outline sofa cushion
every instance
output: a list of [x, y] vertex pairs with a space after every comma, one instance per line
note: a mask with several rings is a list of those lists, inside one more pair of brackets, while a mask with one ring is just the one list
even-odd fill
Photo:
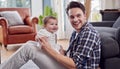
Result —
[[116, 28], [106, 27], [94, 27], [99, 33], [104, 32], [110, 33], [114, 35], [115, 35], [115, 34], [117, 30]]
[[100, 34], [101, 39], [101, 43], [102, 47], [101, 46], [102, 50], [101, 48], [102, 52], [102, 58], [109, 58], [115, 56], [119, 54], [119, 47], [116, 36], [116, 32], [119, 30], [117, 28], [103, 27], [95, 27], [95, 28]]
[[113, 25], [113, 28], [117, 28], [120, 27], [120, 15]]
[[119, 44], [119, 48], [120, 46], [120, 26], [117, 30], [116, 35], [117, 40]]
[[22, 19], [17, 11], [2, 11], [4, 12], [0, 12], [0, 16], [5, 17], [8, 21], [9, 26], [18, 25], [23, 25], [24, 23]]
[[12, 35], [15, 34], [25, 34], [32, 33], [33, 32], [33, 28], [29, 26], [23, 25], [19, 25], [17, 26], [13, 26], [9, 27], [8, 32], [8, 33]]
[[89, 22], [95, 27], [112, 27], [115, 22], [116, 21], [103, 21], [99, 22]]
[[103, 69], [120, 69], [120, 58], [115, 57], [113, 58], [106, 59], [105, 63], [104, 64], [104, 68], [100, 68]]
[[115, 35], [114, 35], [110, 33], [105, 32], [101, 32], [100, 35], [101, 39], [101, 43], [102, 47], [101, 48], [102, 54], [102, 58], [105, 58], [103, 59], [113, 57], [119, 54], [119, 46], [117, 40], [115, 39]]

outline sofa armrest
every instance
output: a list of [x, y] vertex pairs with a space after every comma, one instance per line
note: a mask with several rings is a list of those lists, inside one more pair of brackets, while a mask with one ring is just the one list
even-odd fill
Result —
[[36, 24], [38, 24], [38, 18], [36, 17], [30, 18], [32, 17], [28, 16], [24, 19], [24, 22], [25, 24], [30, 26], [34, 28], [34, 32], [36, 32]]
[[3, 41], [5, 45], [6, 43], [4, 42], [7, 42], [7, 37], [6, 39], [8, 31], [7, 28], [8, 30], [8, 22], [4, 17], [0, 17], [0, 25], [2, 26], [3, 36]]
[[8, 22], [6, 18], [2, 17], [0, 17], [0, 24], [1, 26], [5, 26], [7, 29], [9, 25], [8, 26]]
[[[117, 56], [119, 54], [120, 50], [119, 50], [119, 44], [118, 44], [117, 39], [118, 37], [116, 37], [116, 34], [119, 34], [117, 33], [118, 29], [115, 28], [111, 28], [111, 27], [94, 27], [99, 33], [101, 38], [101, 56], [103, 59], [111, 58], [111, 57], [114, 57]], [[117, 36], [118, 36], [118, 35]]]
[[103, 21], [101, 22], [90, 22], [93, 26], [98, 27], [112, 27], [115, 22], [116, 21]]
[[26, 16], [26, 18], [24, 20], [25, 25], [27, 25], [32, 26], [31, 17], [30, 16]]
[[25, 24], [31, 26], [34, 24], [38, 24], [38, 18], [37, 17], [33, 17], [32, 20], [30, 16], [27, 16], [24, 20]]
[[37, 17], [33, 17], [32, 19], [32, 23], [34, 23], [38, 24], [39, 19]]
[[37, 32], [36, 29], [36, 24], [38, 24], [39, 19], [37, 17], [33, 17], [32, 20], [33, 25], [34, 27], [34, 31]]

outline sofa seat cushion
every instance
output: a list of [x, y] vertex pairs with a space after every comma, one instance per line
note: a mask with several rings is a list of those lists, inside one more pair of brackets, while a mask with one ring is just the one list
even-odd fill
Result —
[[32, 27], [25, 25], [19, 25], [17, 26], [10, 26], [8, 29], [8, 33], [12, 35], [15, 34], [24, 34], [33, 33], [34, 32]]

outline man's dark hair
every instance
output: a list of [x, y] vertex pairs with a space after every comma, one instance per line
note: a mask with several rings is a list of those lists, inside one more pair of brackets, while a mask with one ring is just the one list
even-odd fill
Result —
[[66, 9], [66, 13], [68, 14], [69, 9], [76, 8], [80, 8], [83, 12], [85, 15], [85, 8], [83, 4], [79, 2], [73, 1], [71, 1], [68, 5]]

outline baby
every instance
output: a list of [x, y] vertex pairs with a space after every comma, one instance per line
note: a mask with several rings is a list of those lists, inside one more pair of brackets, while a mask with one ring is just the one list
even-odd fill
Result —
[[44, 25], [44, 28], [39, 30], [36, 36], [36, 41], [38, 41], [38, 46], [41, 47], [40, 40], [39, 42], [39, 37], [45, 36], [46, 38], [47, 36], [48, 41], [51, 45], [52, 48], [59, 53], [63, 54], [62, 53], [62, 47], [59, 45], [58, 45], [56, 41], [57, 41], [57, 37], [55, 32], [58, 30], [58, 23], [57, 18], [56, 18], [52, 16], [48, 16], [46, 17], [45, 17], [43, 21]]

